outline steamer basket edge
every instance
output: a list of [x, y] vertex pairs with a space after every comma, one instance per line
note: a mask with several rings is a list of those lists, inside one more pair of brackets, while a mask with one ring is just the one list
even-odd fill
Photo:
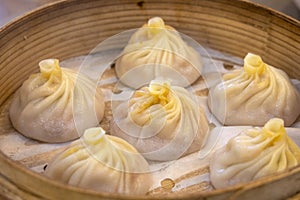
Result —
[[[4, 103], [29, 75], [37, 70], [37, 61], [50, 57], [55, 57], [62, 60], [74, 56], [83, 55], [87, 53], [97, 44], [109, 36], [131, 28], [137, 28], [149, 18], [155, 15], [159, 15], [176, 28], [194, 38], [202, 44], [241, 57], [252, 48], [268, 62], [285, 70], [293, 77], [300, 79], [299, 51], [300, 45], [300, 23], [286, 16], [272, 10], [261, 7], [255, 4], [243, 1], [232, 2], [228, 0], [204, 1], [173, 1], [169, 0], [159, 1], [144, 1], [144, 6], [140, 7], [135, 0], [122, 1], [123, 7], [115, 6], [121, 1], [77, 1], [65, 0], [42, 7], [18, 19], [12, 23], [0, 29], [0, 73], [2, 77], [0, 81], [0, 106]], [[45, 178], [24, 168], [1, 153], [0, 158], [1, 169], [0, 174], [0, 188], [4, 193], [29, 198], [38, 198], [45, 197], [51, 199], [62, 198], [59, 194], [63, 191], [76, 199], [94, 199], [99, 198], [124, 199], [138, 199], [150, 197], [142, 197], [113, 195], [88, 191], [63, 185]], [[265, 193], [271, 193], [279, 198], [285, 198], [300, 192], [296, 185], [300, 183], [300, 166], [288, 171], [247, 184], [243, 184], [222, 190], [203, 193], [198, 193], [182, 196], [170, 196], [170, 198], [186, 199], [222, 199], [230, 197], [234, 199], [250, 199], [254, 193], [259, 200], [265, 197]], [[178, 25], [185, 23], [188, 18], [194, 18], [193, 24], [195, 28], [188, 27], [186, 30]], [[226, 30], [216, 29], [212, 26], [216, 23], [227, 26], [230, 21], [233, 25]], [[239, 34], [240, 44], [247, 43], [252, 44], [252, 47], [240, 46], [235, 41], [236, 35], [228, 36], [231, 34]], [[211, 15], [211, 22], [194, 22]], [[187, 9], [192, 5], [192, 9], [199, 10], [199, 13], [193, 13]], [[106, 18], [109, 14], [107, 9], [118, 17]], [[130, 16], [126, 10], [137, 13], [136, 16]], [[98, 27], [99, 22], [105, 22], [105, 27]], [[223, 7], [216, 15], [215, 9], [221, 6]], [[75, 23], [78, 19], [83, 20], [81, 24]], [[164, 14], [158, 11], [168, 8]], [[294, 187], [286, 188], [285, 185], [293, 185]], [[253, 37], [246, 32], [258, 35]], [[0, 130], [5, 132], [5, 126]], [[85, 36], [81, 34], [91, 32]], [[224, 35], [229, 37], [222, 39]], [[17, 71], [11, 69], [22, 69]], [[17, 81], [12, 83], [12, 79]]]

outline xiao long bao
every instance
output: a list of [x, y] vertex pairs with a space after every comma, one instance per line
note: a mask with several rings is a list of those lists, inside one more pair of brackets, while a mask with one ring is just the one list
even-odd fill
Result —
[[114, 119], [111, 128], [111, 134], [120, 137], [124, 139], [137, 148], [137, 149], [147, 160], [163, 161], [174, 160], [184, 155], [195, 152], [201, 149], [206, 140], [209, 130], [208, 122], [204, 111], [192, 94], [184, 88], [177, 86], [172, 86], [169, 82], [153, 80], [148, 87], [144, 87], [135, 91], [128, 101], [121, 102], [114, 110], [113, 115]]
[[66, 142], [78, 138], [86, 128], [96, 126], [102, 118], [104, 114], [104, 98], [100, 89], [96, 89], [96, 84], [89, 78], [70, 69], [64, 68], [60, 68], [58, 59], [48, 59], [40, 62], [40, 73], [31, 75], [23, 84], [16, 93], [13, 99], [9, 110], [10, 118], [14, 127], [21, 133], [27, 137], [42, 141], [51, 143], [56, 142]]
[[199, 78], [201, 74], [202, 64], [201, 58], [197, 52], [183, 40], [179, 33], [172, 27], [165, 24], [163, 20], [157, 16], [149, 20], [148, 23], [140, 28], [133, 34], [121, 55], [116, 61], [115, 65], [116, 75], [120, 78], [121, 82], [132, 88], [139, 88], [150, 81], [158, 78], [162, 78], [171, 82], [172, 85], [176, 85], [184, 87], [189, 86]]
[[258, 128], [258, 127], [246, 130], [241, 133], [237, 136], [229, 140], [226, 146], [223, 147], [216, 151], [211, 159], [210, 166], [211, 181], [215, 188], [224, 188], [239, 183], [244, 183], [278, 172], [285, 170], [298, 165], [300, 162], [300, 149], [288, 136], [285, 129], [283, 120], [278, 118], [273, 118], [267, 122], [263, 128]]
[[259, 56], [249, 53], [244, 59], [244, 67], [240, 69], [228, 73], [223, 76], [223, 81], [210, 89], [208, 104], [212, 112], [220, 122], [226, 125], [249, 125], [262, 126], [269, 120], [274, 117], [281, 118], [285, 121], [286, 126], [291, 126], [300, 114], [300, 108], [299, 104], [300, 100], [300, 94], [294, 86], [285, 72], [279, 69], [273, 67], [263, 62]]
[[127, 194], [145, 194], [149, 190], [152, 183], [152, 177], [149, 171], [149, 166], [147, 162], [136, 150], [136, 149], [125, 141], [119, 138], [105, 134], [105, 132], [102, 128], [99, 127], [87, 129], [81, 139], [74, 142], [64, 151], [56, 156], [48, 165], [45, 171], [45, 175], [55, 180], [75, 186], [105, 192]]

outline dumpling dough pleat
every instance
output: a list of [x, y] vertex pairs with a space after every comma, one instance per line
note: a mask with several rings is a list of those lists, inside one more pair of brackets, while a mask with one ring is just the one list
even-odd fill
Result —
[[60, 68], [58, 59], [48, 59], [40, 62], [40, 73], [34, 74], [29, 77], [17, 91], [12, 101], [9, 112], [13, 126], [21, 133], [27, 137], [42, 141], [51, 143], [56, 142], [63, 142], [72, 140], [81, 136], [85, 129], [96, 126], [102, 118], [104, 113], [104, 97], [102, 92], [91, 79], [70, 69], [64, 68]]
[[169, 81], [172, 85], [176, 85], [184, 87], [190, 85], [198, 79], [201, 74], [202, 66], [201, 56], [190, 46], [185, 42], [177, 31], [170, 26], [166, 25], [162, 19], [158, 17], [154, 17], [149, 20], [147, 24], [140, 28], [134, 33], [120, 56], [116, 61], [115, 70], [121, 82], [133, 88], [139, 88], [145, 84], [149, 84], [151, 80], [158, 79], [163, 79]]
[[59, 154], [50, 162], [45, 171], [45, 175], [51, 178], [67, 184], [71, 185], [103, 192], [127, 194], [145, 194], [150, 188], [152, 184], [152, 178], [147, 161], [138, 153], [136, 149], [125, 141], [119, 138], [105, 134], [105, 132], [101, 127], [87, 129], [81, 139], [72, 143], [69, 148]]
[[191, 94], [184, 88], [176, 86], [172, 86], [167, 82], [154, 80], [150, 83], [149, 87], [144, 87], [136, 91], [130, 98], [129, 102], [125, 101], [115, 108], [113, 114], [114, 118], [112, 126], [111, 134], [120, 137], [124, 139], [137, 148], [140, 153], [146, 158], [150, 160], [163, 161], [174, 160], [184, 155], [200, 150], [206, 140], [209, 130], [208, 123], [204, 111]]
[[224, 188], [239, 183], [243, 183], [276, 173], [298, 165], [300, 162], [300, 148], [290, 139], [286, 133], [283, 120], [278, 118], [275, 118], [268, 121], [263, 128], [253, 128], [245, 131], [233, 138], [223, 147], [216, 151], [211, 159], [210, 166], [210, 175], [212, 183], [215, 188]]
[[282, 118], [285, 122], [285, 126], [291, 126], [300, 114], [300, 94], [292, 84], [284, 71], [275, 68], [263, 62], [259, 56], [249, 53], [244, 60], [244, 68], [233, 71], [223, 76], [223, 81], [210, 89], [208, 103], [210, 109], [219, 121], [226, 125], [249, 125], [262, 126], [270, 119], [275, 117]]

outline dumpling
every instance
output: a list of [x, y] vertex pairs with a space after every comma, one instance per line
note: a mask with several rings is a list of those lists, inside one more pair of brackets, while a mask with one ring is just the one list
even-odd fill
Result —
[[17, 91], [12, 101], [9, 111], [11, 121], [14, 127], [25, 136], [38, 140], [51, 143], [56, 142], [63, 142], [72, 140], [81, 136], [86, 128], [93, 127], [97, 125], [102, 118], [104, 113], [104, 97], [100, 89], [96, 89], [96, 84], [89, 78], [70, 69], [60, 68], [58, 59], [48, 59], [40, 62], [40, 73], [34, 74], [29, 77]]
[[282, 171], [300, 164], [300, 149], [289, 137], [286, 133], [283, 120], [278, 118], [273, 118], [267, 122], [263, 128], [258, 128], [258, 127], [246, 130], [230, 140], [227, 145], [216, 151], [211, 159], [210, 166], [210, 175], [213, 186], [218, 189], [233, 185], [239, 183], [243, 183]]
[[91, 128], [86, 130], [81, 139], [74, 142], [64, 151], [56, 156], [48, 165], [45, 171], [45, 175], [51, 178], [67, 184], [80, 187], [104, 192], [130, 194], [144, 194], [148, 191], [152, 184], [152, 178], [147, 161], [136, 151], [136, 149], [125, 141], [119, 138], [105, 134], [105, 132], [102, 128], [98, 127], [96, 128]]
[[263, 62], [260, 56], [248, 53], [244, 60], [244, 65], [243, 69], [239, 69], [224, 75], [223, 77], [223, 81], [209, 90], [209, 98], [208, 103], [209, 107], [212, 112], [220, 122], [226, 125], [253, 125], [262, 126], [270, 119], [275, 117], [282, 118], [285, 122], [286, 126], [290, 126], [297, 118], [300, 113], [300, 95], [296, 88], [291, 83], [289, 78], [285, 72], [279, 69], [277, 69]]
[[201, 56], [190, 46], [185, 42], [177, 31], [170, 26], [166, 25], [162, 19], [158, 17], [149, 19], [148, 23], [144, 25], [133, 34], [121, 55], [116, 61], [115, 65], [116, 75], [120, 78], [121, 82], [133, 88], [139, 88], [145, 84], [149, 84], [151, 80], [160, 78], [169, 81], [172, 85], [176, 85], [184, 87], [190, 85], [198, 79], [201, 74], [202, 66]]
[[111, 134], [120, 137], [124, 139], [137, 148], [137, 149], [147, 160], [164, 161], [168, 161], [177, 159], [182, 156], [199, 150], [206, 140], [209, 130], [208, 122], [204, 111], [191, 94], [184, 88], [177, 86], [171, 86], [168, 82], [153, 80], [148, 87], [144, 87], [134, 92], [130, 99], [119, 104], [113, 111], [113, 123], [111, 127]]

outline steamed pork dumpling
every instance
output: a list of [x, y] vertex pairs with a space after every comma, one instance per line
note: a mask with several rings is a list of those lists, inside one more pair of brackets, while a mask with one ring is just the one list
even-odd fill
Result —
[[96, 89], [96, 84], [87, 77], [70, 69], [60, 68], [58, 59], [48, 59], [40, 62], [40, 73], [34, 74], [29, 77], [17, 91], [12, 101], [9, 112], [11, 121], [14, 127], [21, 133], [27, 137], [46, 142], [65, 142], [79, 137], [86, 128], [96, 126], [103, 117], [104, 109], [104, 98], [100, 89]]
[[263, 125], [270, 119], [275, 117], [282, 118], [287, 126], [290, 126], [297, 118], [300, 113], [300, 94], [292, 84], [284, 71], [265, 64], [259, 56], [249, 53], [244, 60], [244, 68], [228, 73], [223, 76], [224, 81], [209, 90], [209, 106], [212, 112], [217, 118], [221, 122], [226, 125]]
[[239, 135], [233, 138], [222, 148], [216, 151], [211, 160], [210, 167], [211, 181], [215, 188], [222, 188], [239, 183], [243, 183], [276, 173], [298, 165], [300, 162], [300, 148], [290, 139], [285, 130], [283, 119], [275, 118], [267, 122], [263, 128], [254, 128], [246, 130]]
[[111, 134], [120, 137], [124, 139], [137, 148], [140, 153], [146, 158], [150, 160], [163, 161], [174, 160], [184, 155], [200, 150], [206, 139], [209, 129], [207, 120], [204, 111], [190, 93], [184, 88], [176, 86], [171, 86], [168, 82], [152, 81], [148, 87], [144, 87], [134, 92], [130, 99], [119, 104], [114, 110], [113, 115], [114, 119], [112, 127]]
[[165, 24], [163, 20], [157, 16], [149, 20], [147, 24], [137, 30], [132, 36], [120, 57], [116, 61], [115, 69], [117, 75], [124, 84], [134, 88], [138, 88], [145, 84], [149, 84], [151, 80], [162, 78], [168, 81], [173, 85], [184, 86], [182, 87], [188, 86], [198, 79], [200, 75], [202, 67], [201, 59], [197, 52], [185, 42], [183, 40], [178, 32], [173, 28]]
[[86, 130], [81, 139], [72, 143], [68, 149], [56, 156], [48, 166], [45, 171], [45, 175], [51, 178], [67, 184], [80, 187], [104, 192], [130, 194], [145, 194], [149, 189], [152, 183], [152, 177], [149, 172], [149, 166], [145, 159], [136, 151], [137, 150], [125, 141], [119, 138], [105, 134], [105, 131], [101, 128], [91, 128]]

